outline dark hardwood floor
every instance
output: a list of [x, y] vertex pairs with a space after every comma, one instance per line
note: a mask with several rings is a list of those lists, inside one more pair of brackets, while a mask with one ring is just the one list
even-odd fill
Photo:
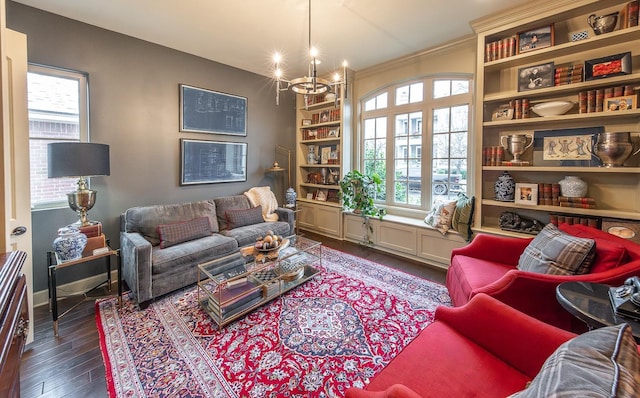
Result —
[[[105, 370], [99, 346], [99, 340], [95, 322], [95, 298], [107, 294], [106, 288], [98, 290], [67, 315], [59, 320], [59, 338], [54, 338], [51, 316], [46, 305], [35, 308], [34, 315], [35, 328], [34, 341], [26, 347], [21, 366], [21, 394], [22, 398], [45, 397], [107, 397]], [[406, 272], [423, 278], [443, 283], [445, 276], [444, 271], [356, 244], [332, 239], [305, 232], [306, 237], [321, 241], [326, 246], [362, 257]], [[79, 301], [82, 297], [68, 298], [59, 305], [62, 311]], [[115, 285], [111, 292], [117, 292]]]

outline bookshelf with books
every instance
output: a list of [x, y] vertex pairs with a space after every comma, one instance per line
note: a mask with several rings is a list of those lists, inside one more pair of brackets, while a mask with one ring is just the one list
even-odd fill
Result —
[[325, 95], [309, 96], [298, 96], [297, 105], [296, 167], [298, 223], [299, 228], [337, 238], [342, 238], [342, 207], [339, 197], [339, 181], [351, 168], [350, 151], [345, 151], [344, 143], [351, 141], [352, 107], [350, 101], [350, 85], [345, 90], [338, 90], [337, 98], [329, 98]]
[[[516, 236], [524, 235], [499, 229], [500, 214], [509, 211], [546, 223], [558, 217], [600, 219], [604, 217], [640, 222], [640, 155], [630, 155], [622, 167], [602, 167], [602, 161], [595, 155], [598, 138], [610, 133], [629, 132], [634, 151], [640, 147], [640, 107], [637, 102], [640, 86], [640, 27], [637, 23], [638, 12], [637, 1], [607, 0], [544, 0], [517, 7], [504, 13], [474, 21], [473, 26], [478, 38], [477, 91], [480, 102], [476, 109], [475, 139], [473, 144], [479, 154], [474, 163], [474, 194], [479, 199], [473, 228], [479, 231]], [[537, 205], [495, 200], [494, 183], [507, 170], [516, 183], [538, 184]], [[588, 193], [582, 198], [545, 197], [544, 187], [556, 184], [567, 175], [578, 176], [587, 183]], [[514, 55], [496, 59], [487, 58], [487, 44], [509, 37], [517, 37]], [[596, 35], [587, 21], [590, 15], [602, 16], [618, 12], [619, 20], [613, 31]], [[513, 162], [514, 157], [504, 139], [515, 135], [531, 135], [533, 144], [520, 155], [521, 162]], [[551, 41], [537, 49], [521, 48], [520, 39], [542, 28], [551, 30]], [[535, 113], [535, 105], [555, 102], [574, 103], [569, 110], [561, 114], [541, 116]], [[545, 83], [537, 86], [527, 80], [537, 67], [546, 67]], [[611, 99], [626, 98], [635, 104], [631, 107], [608, 109]], [[594, 77], [601, 64], [608, 67], [612, 61], [619, 69]], [[587, 143], [579, 149], [586, 137]]]

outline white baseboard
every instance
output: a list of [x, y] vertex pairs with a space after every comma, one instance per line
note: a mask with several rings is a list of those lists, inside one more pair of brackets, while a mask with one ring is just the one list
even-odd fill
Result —
[[[63, 285], [58, 285], [57, 290], [58, 298], [66, 296], [82, 294], [102, 282], [106, 282], [106, 275], [103, 273]], [[48, 289], [34, 292], [33, 297], [33, 304], [35, 308], [42, 305], [48, 305], [49, 297]], [[112, 270], [111, 273], [112, 285], [117, 282], [117, 270]], [[118, 292], [113, 290], [118, 288], [114, 285], [112, 288], [112, 294]]]

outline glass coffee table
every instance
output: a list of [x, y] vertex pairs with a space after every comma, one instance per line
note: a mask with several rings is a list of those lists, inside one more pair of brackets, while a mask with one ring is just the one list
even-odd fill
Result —
[[278, 249], [269, 251], [259, 251], [252, 245], [239, 248], [235, 253], [210, 261], [198, 265], [197, 297], [200, 304], [220, 328], [236, 320], [264, 304], [303, 284], [322, 272], [322, 243], [293, 235], [283, 239], [282, 243]]

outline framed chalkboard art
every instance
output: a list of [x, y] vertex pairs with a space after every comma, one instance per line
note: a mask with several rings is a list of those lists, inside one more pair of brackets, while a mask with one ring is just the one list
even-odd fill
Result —
[[220, 142], [203, 140], [181, 139], [180, 144], [181, 165], [180, 176], [180, 185], [188, 185], [247, 181], [247, 143]]
[[247, 132], [247, 98], [180, 84], [180, 131], [186, 132], [209, 133], [246, 136]]

